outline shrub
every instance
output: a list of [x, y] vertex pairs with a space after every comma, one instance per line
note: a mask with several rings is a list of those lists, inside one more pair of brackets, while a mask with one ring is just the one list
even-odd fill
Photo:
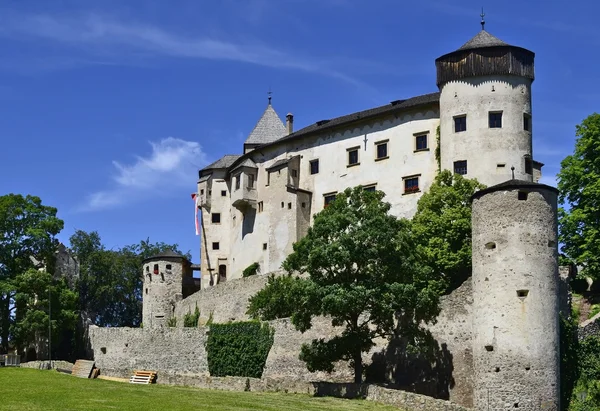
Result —
[[256, 321], [248, 321], [246, 322], [235, 322], [224, 324], [212, 324], [209, 331], [206, 346], [208, 366], [211, 376], [234, 376], [260, 378], [270, 350], [273, 343], [274, 329], [267, 324]]
[[256, 262], [252, 264], [245, 269], [244, 269], [242, 274], [244, 278], [247, 277], [251, 276], [256, 275], [259, 271], [260, 266], [258, 262]]
[[177, 318], [175, 317], [171, 317], [167, 322], [167, 326], [170, 327], [176, 327], [177, 322]]
[[198, 321], [200, 316], [200, 312], [198, 307], [197, 304], [195, 310], [194, 314], [191, 314], [191, 312], [188, 312], [184, 317], [184, 327], [195, 327], [198, 325]]

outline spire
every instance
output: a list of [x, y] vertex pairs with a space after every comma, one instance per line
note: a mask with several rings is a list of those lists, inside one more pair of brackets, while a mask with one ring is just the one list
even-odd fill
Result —
[[485, 14], [482, 6], [481, 15], [480, 13], [481, 21], [482, 31], [485, 30], [485, 19], [484, 21]]
[[270, 87], [269, 86], [269, 91], [267, 92], [268, 96], [268, 104], [270, 107], [271, 103], [272, 97], [272, 92]]

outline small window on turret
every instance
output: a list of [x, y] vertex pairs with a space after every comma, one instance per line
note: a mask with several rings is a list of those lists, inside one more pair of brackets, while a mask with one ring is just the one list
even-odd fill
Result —
[[502, 128], [502, 112], [489, 112], [489, 128]]
[[146, 272], [149, 272], [149, 266], [146, 266]]
[[172, 269], [172, 265], [171, 264], [167, 264], [166, 266], [166, 270], [171, 270]]
[[531, 115], [530, 115], [526, 113], [523, 116], [523, 126], [525, 131], [531, 132]]
[[154, 270], [153, 268], [154, 274], [158, 274], [159, 270], [159, 268], [158, 264], [154, 264]]

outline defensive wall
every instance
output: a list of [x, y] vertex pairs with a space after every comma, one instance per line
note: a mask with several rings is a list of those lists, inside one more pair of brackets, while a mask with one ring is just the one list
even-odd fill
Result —
[[[248, 298], [264, 287], [267, 281], [268, 275], [259, 275], [226, 282], [200, 291], [177, 303], [175, 310], [177, 327], [149, 328], [109, 328], [89, 327], [90, 338], [96, 364], [104, 375], [128, 377], [134, 369], [151, 369], [159, 372], [159, 383], [180, 383], [184, 381], [186, 385], [194, 385], [211, 378], [208, 371], [205, 344], [209, 327], [203, 326], [212, 314], [212, 320], [217, 323], [247, 319], [246, 310]], [[467, 280], [451, 294], [442, 298], [442, 310], [437, 323], [429, 328], [437, 342], [431, 353], [433, 359], [406, 358], [400, 342], [380, 340], [371, 352], [363, 354], [363, 358], [367, 365], [367, 380], [449, 401], [468, 407], [472, 404], [471, 308], [472, 300], [471, 281]], [[346, 363], [337, 364], [335, 371], [330, 374], [323, 372], [310, 373], [298, 357], [301, 345], [317, 338], [329, 338], [338, 332], [325, 317], [313, 320], [313, 327], [303, 334], [295, 330], [289, 319], [274, 320], [269, 322], [274, 329], [274, 342], [267, 359], [263, 375], [264, 381], [294, 381], [298, 383], [320, 381], [337, 383], [352, 381], [353, 373]], [[196, 305], [201, 313], [199, 327], [183, 327], [183, 316], [189, 312], [194, 313]]]

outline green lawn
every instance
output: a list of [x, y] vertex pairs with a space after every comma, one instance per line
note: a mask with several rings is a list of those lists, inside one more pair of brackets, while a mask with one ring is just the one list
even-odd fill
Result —
[[390, 411], [399, 409], [367, 401], [312, 397], [307, 395], [276, 393], [233, 392], [206, 390], [192, 388], [161, 385], [143, 385], [123, 383], [96, 379], [92, 380], [79, 378], [54, 371], [45, 371], [21, 368], [0, 368], [0, 410], [22, 411], [27, 410], [129, 410], [159, 411], [178, 410], [218, 410], [222, 411], [257, 410], [297, 410], [301, 411], [320, 410], [349, 410]]

